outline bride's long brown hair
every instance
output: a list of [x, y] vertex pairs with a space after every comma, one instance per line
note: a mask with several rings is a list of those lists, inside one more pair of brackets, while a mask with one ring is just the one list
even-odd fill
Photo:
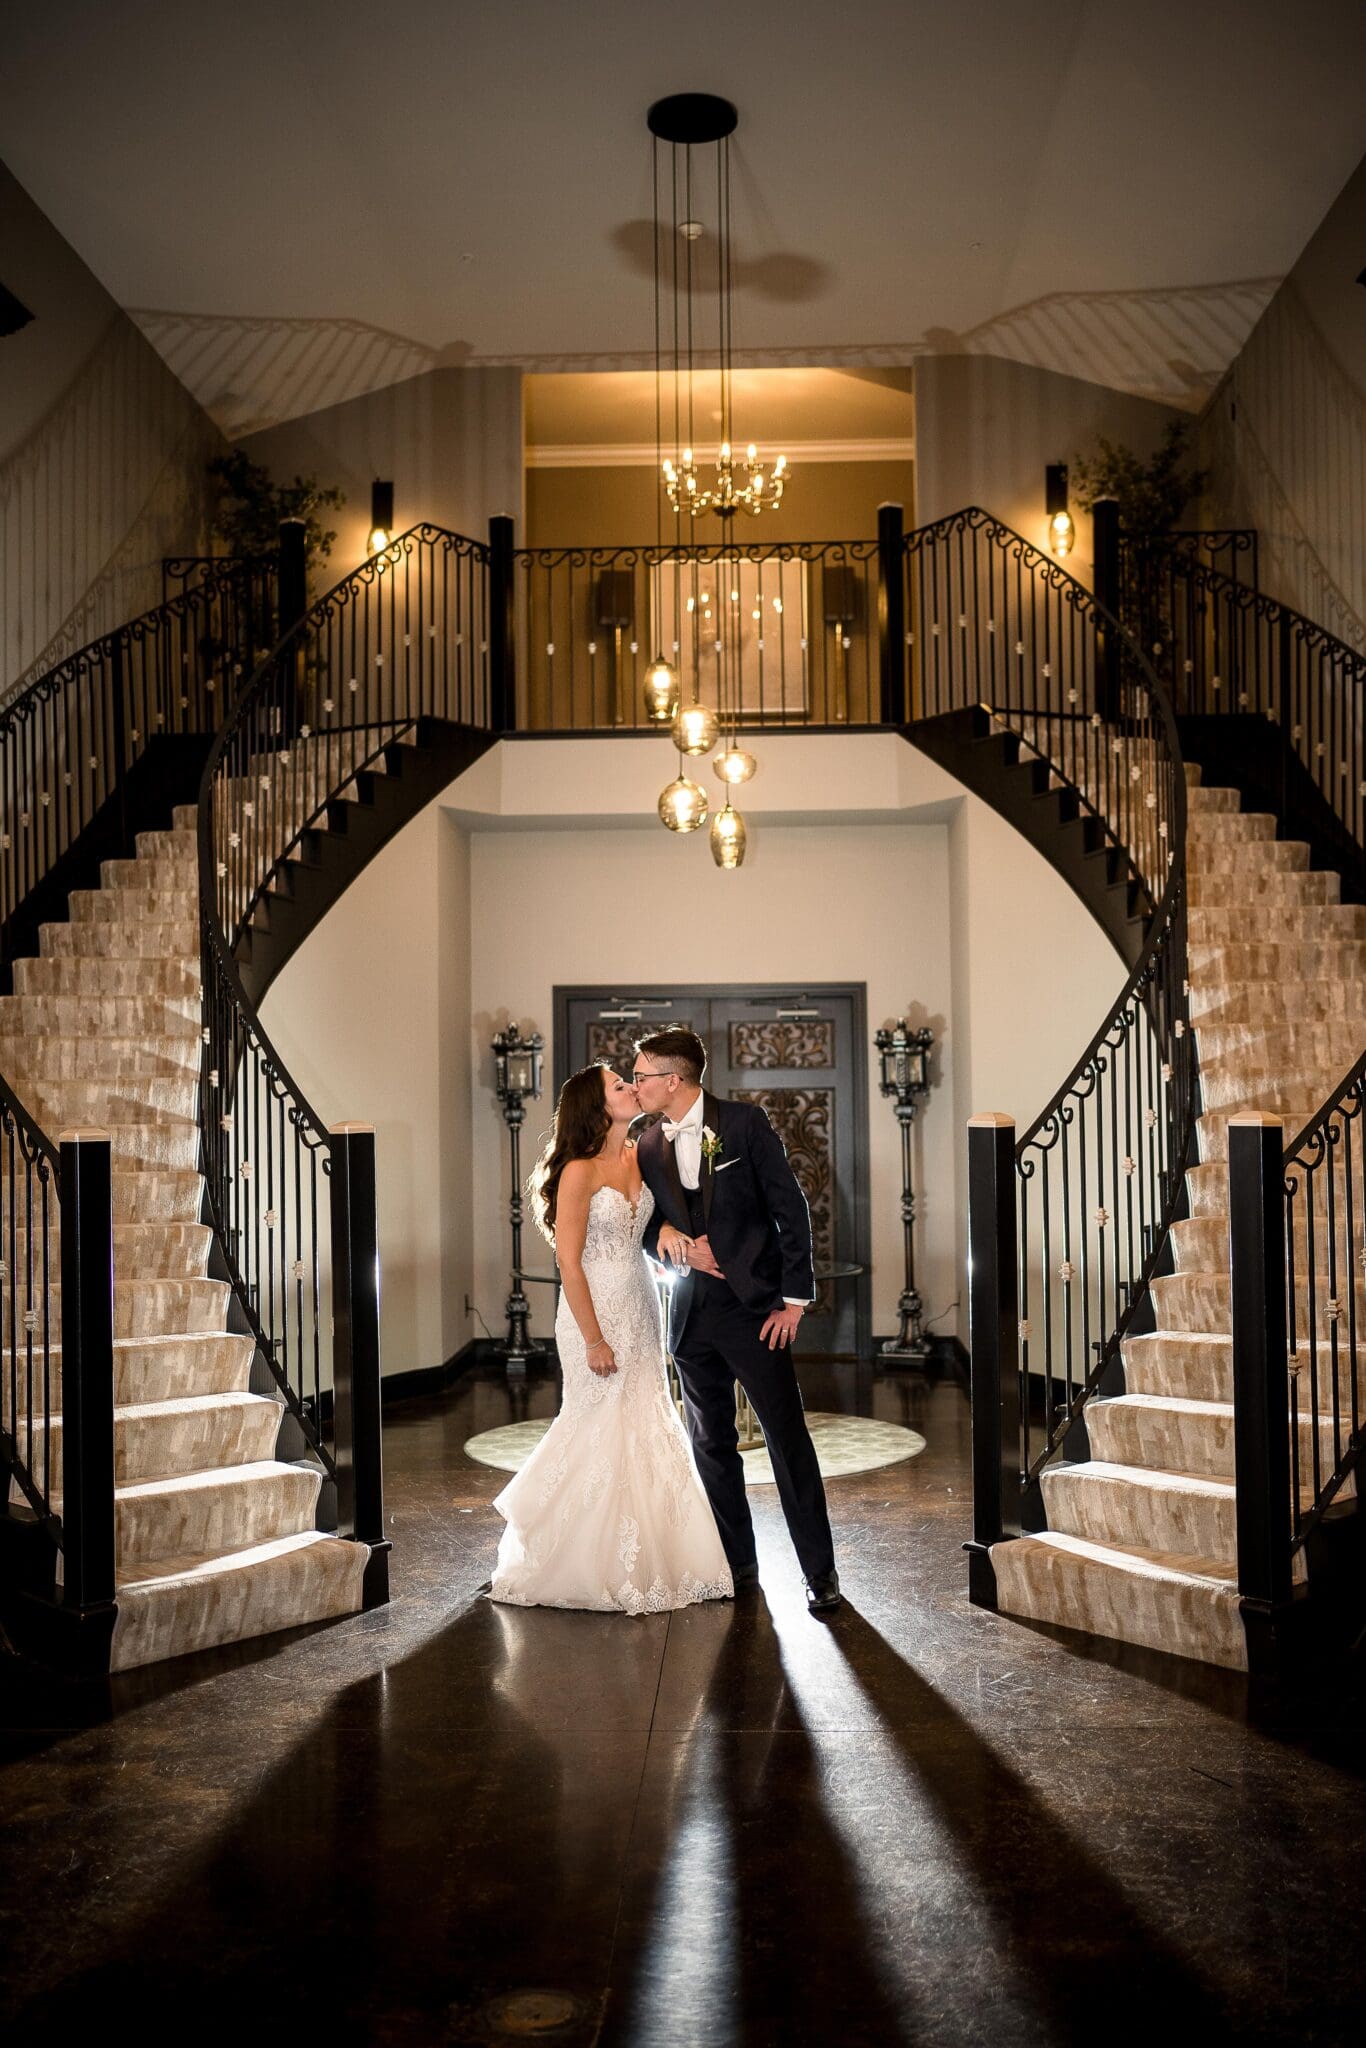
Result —
[[566, 1165], [574, 1160], [595, 1157], [601, 1150], [613, 1123], [606, 1106], [603, 1076], [608, 1063], [596, 1062], [570, 1076], [561, 1089], [547, 1142], [529, 1177], [527, 1187], [535, 1222], [552, 1247], [555, 1241], [555, 1221], [559, 1183]]

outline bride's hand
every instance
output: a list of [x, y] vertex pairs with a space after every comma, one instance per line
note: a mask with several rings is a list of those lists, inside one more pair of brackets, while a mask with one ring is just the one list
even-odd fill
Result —
[[688, 1265], [693, 1243], [692, 1239], [668, 1223], [660, 1228], [658, 1240], [658, 1252], [660, 1260], [680, 1269]]
[[610, 1343], [605, 1342], [594, 1348], [590, 1348], [587, 1353], [587, 1361], [591, 1370], [599, 1377], [608, 1377], [615, 1373], [617, 1368], [613, 1350]]

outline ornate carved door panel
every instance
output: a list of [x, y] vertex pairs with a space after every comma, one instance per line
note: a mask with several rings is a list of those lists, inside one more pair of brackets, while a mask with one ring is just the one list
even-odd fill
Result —
[[866, 1353], [870, 1341], [868, 1257], [866, 1001], [861, 984], [799, 991], [771, 987], [614, 991], [591, 989], [555, 990], [554, 1064], [556, 1087], [581, 1064], [603, 1057], [629, 1072], [636, 1038], [669, 1025], [685, 1025], [701, 1034], [710, 1051], [707, 1085], [720, 1095], [762, 1104], [779, 1134], [810, 1207], [817, 1269], [858, 1264], [864, 1273], [823, 1279], [803, 1330], [803, 1350], [849, 1357]]

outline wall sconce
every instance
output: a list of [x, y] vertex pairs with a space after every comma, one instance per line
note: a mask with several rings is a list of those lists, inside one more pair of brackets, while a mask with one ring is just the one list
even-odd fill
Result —
[[1059, 559], [1065, 558], [1072, 550], [1075, 540], [1075, 526], [1069, 511], [1068, 494], [1068, 473], [1066, 464], [1048, 464], [1045, 471], [1049, 545], [1051, 552]]
[[520, 1164], [520, 1131], [525, 1118], [525, 1101], [537, 1099], [541, 1093], [545, 1042], [537, 1031], [524, 1036], [516, 1022], [496, 1034], [491, 1045], [495, 1062], [495, 1090], [509, 1134], [511, 1165], [510, 1225], [511, 1229], [511, 1289], [507, 1301], [508, 1335], [503, 1354], [509, 1373], [525, 1374], [527, 1360], [541, 1351], [529, 1336], [530, 1303], [524, 1291], [521, 1244], [523, 1209]]
[[375, 480], [371, 484], [371, 524], [367, 548], [371, 554], [379, 554], [388, 548], [393, 537], [394, 486], [392, 481]]

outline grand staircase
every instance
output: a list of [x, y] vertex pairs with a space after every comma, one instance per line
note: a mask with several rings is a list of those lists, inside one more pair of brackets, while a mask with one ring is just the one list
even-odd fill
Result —
[[[180, 806], [169, 829], [138, 834], [135, 858], [106, 861], [100, 889], [72, 892], [69, 921], [42, 926], [39, 956], [14, 962], [15, 993], [0, 998], [0, 1066], [40, 1125], [55, 1132], [93, 1124], [111, 1133], [114, 1240], [114, 1407], [116, 1600], [110, 1669], [118, 1671], [215, 1645], [358, 1611], [368, 1551], [316, 1527], [324, 1469], [307, 1455], [288, 1462], [277, 1455], [285, 1404], [272, 1392], [253, 1391], [254, 1338], [234, 1328], [232, 1289], [213, 1275], [196, 1113], [201, 1039], [196, 812]], [[46, 1427], [54, 1473], [61, 1473], [61, 1293], [54, 1289], [53, 1408]], [[19, 1444], [32, 1466], [44, 1462], [43, 1425], [29, 1435], [20, 1417]]]
[[[1282, 1116], [1292, 1131], [1307, 1122], [1366, 1044], [1366, 909], [1338, 903], [1339, 877], [1308, 866], [1309, 847], [1276, 838], [1274, 817], [1242, 813], [1235, 790], [1201, 787], [1192, 768], [1187, 839], [1190, 882], [1190, 1007], [1200, 1058], [1204, 1110], [1197, 1122], [1199, 1161], [1186, 1175], [1190, 1216], [1174, 1225], [1175, 1271], [1152, 1282], [1156, 1330], [1123, 1343], [1125, 1393], [1092, 1401], [1084, 1411], [1091, 1458], [1055, 1463], [1041, 1475], [1048, 1531], [995, 1546], [992, 1554], [1002, 1611], [1245, 1671], [1248, 1655], [1238, 1590], [1227, 1160], [1228, 1119], [1233, 1112], [1255, 1108]], [[1331, 1418], [1300, 1417], [1303, 1471], [1311, 1468], [1310, 1434], [1331, 1432]]]

